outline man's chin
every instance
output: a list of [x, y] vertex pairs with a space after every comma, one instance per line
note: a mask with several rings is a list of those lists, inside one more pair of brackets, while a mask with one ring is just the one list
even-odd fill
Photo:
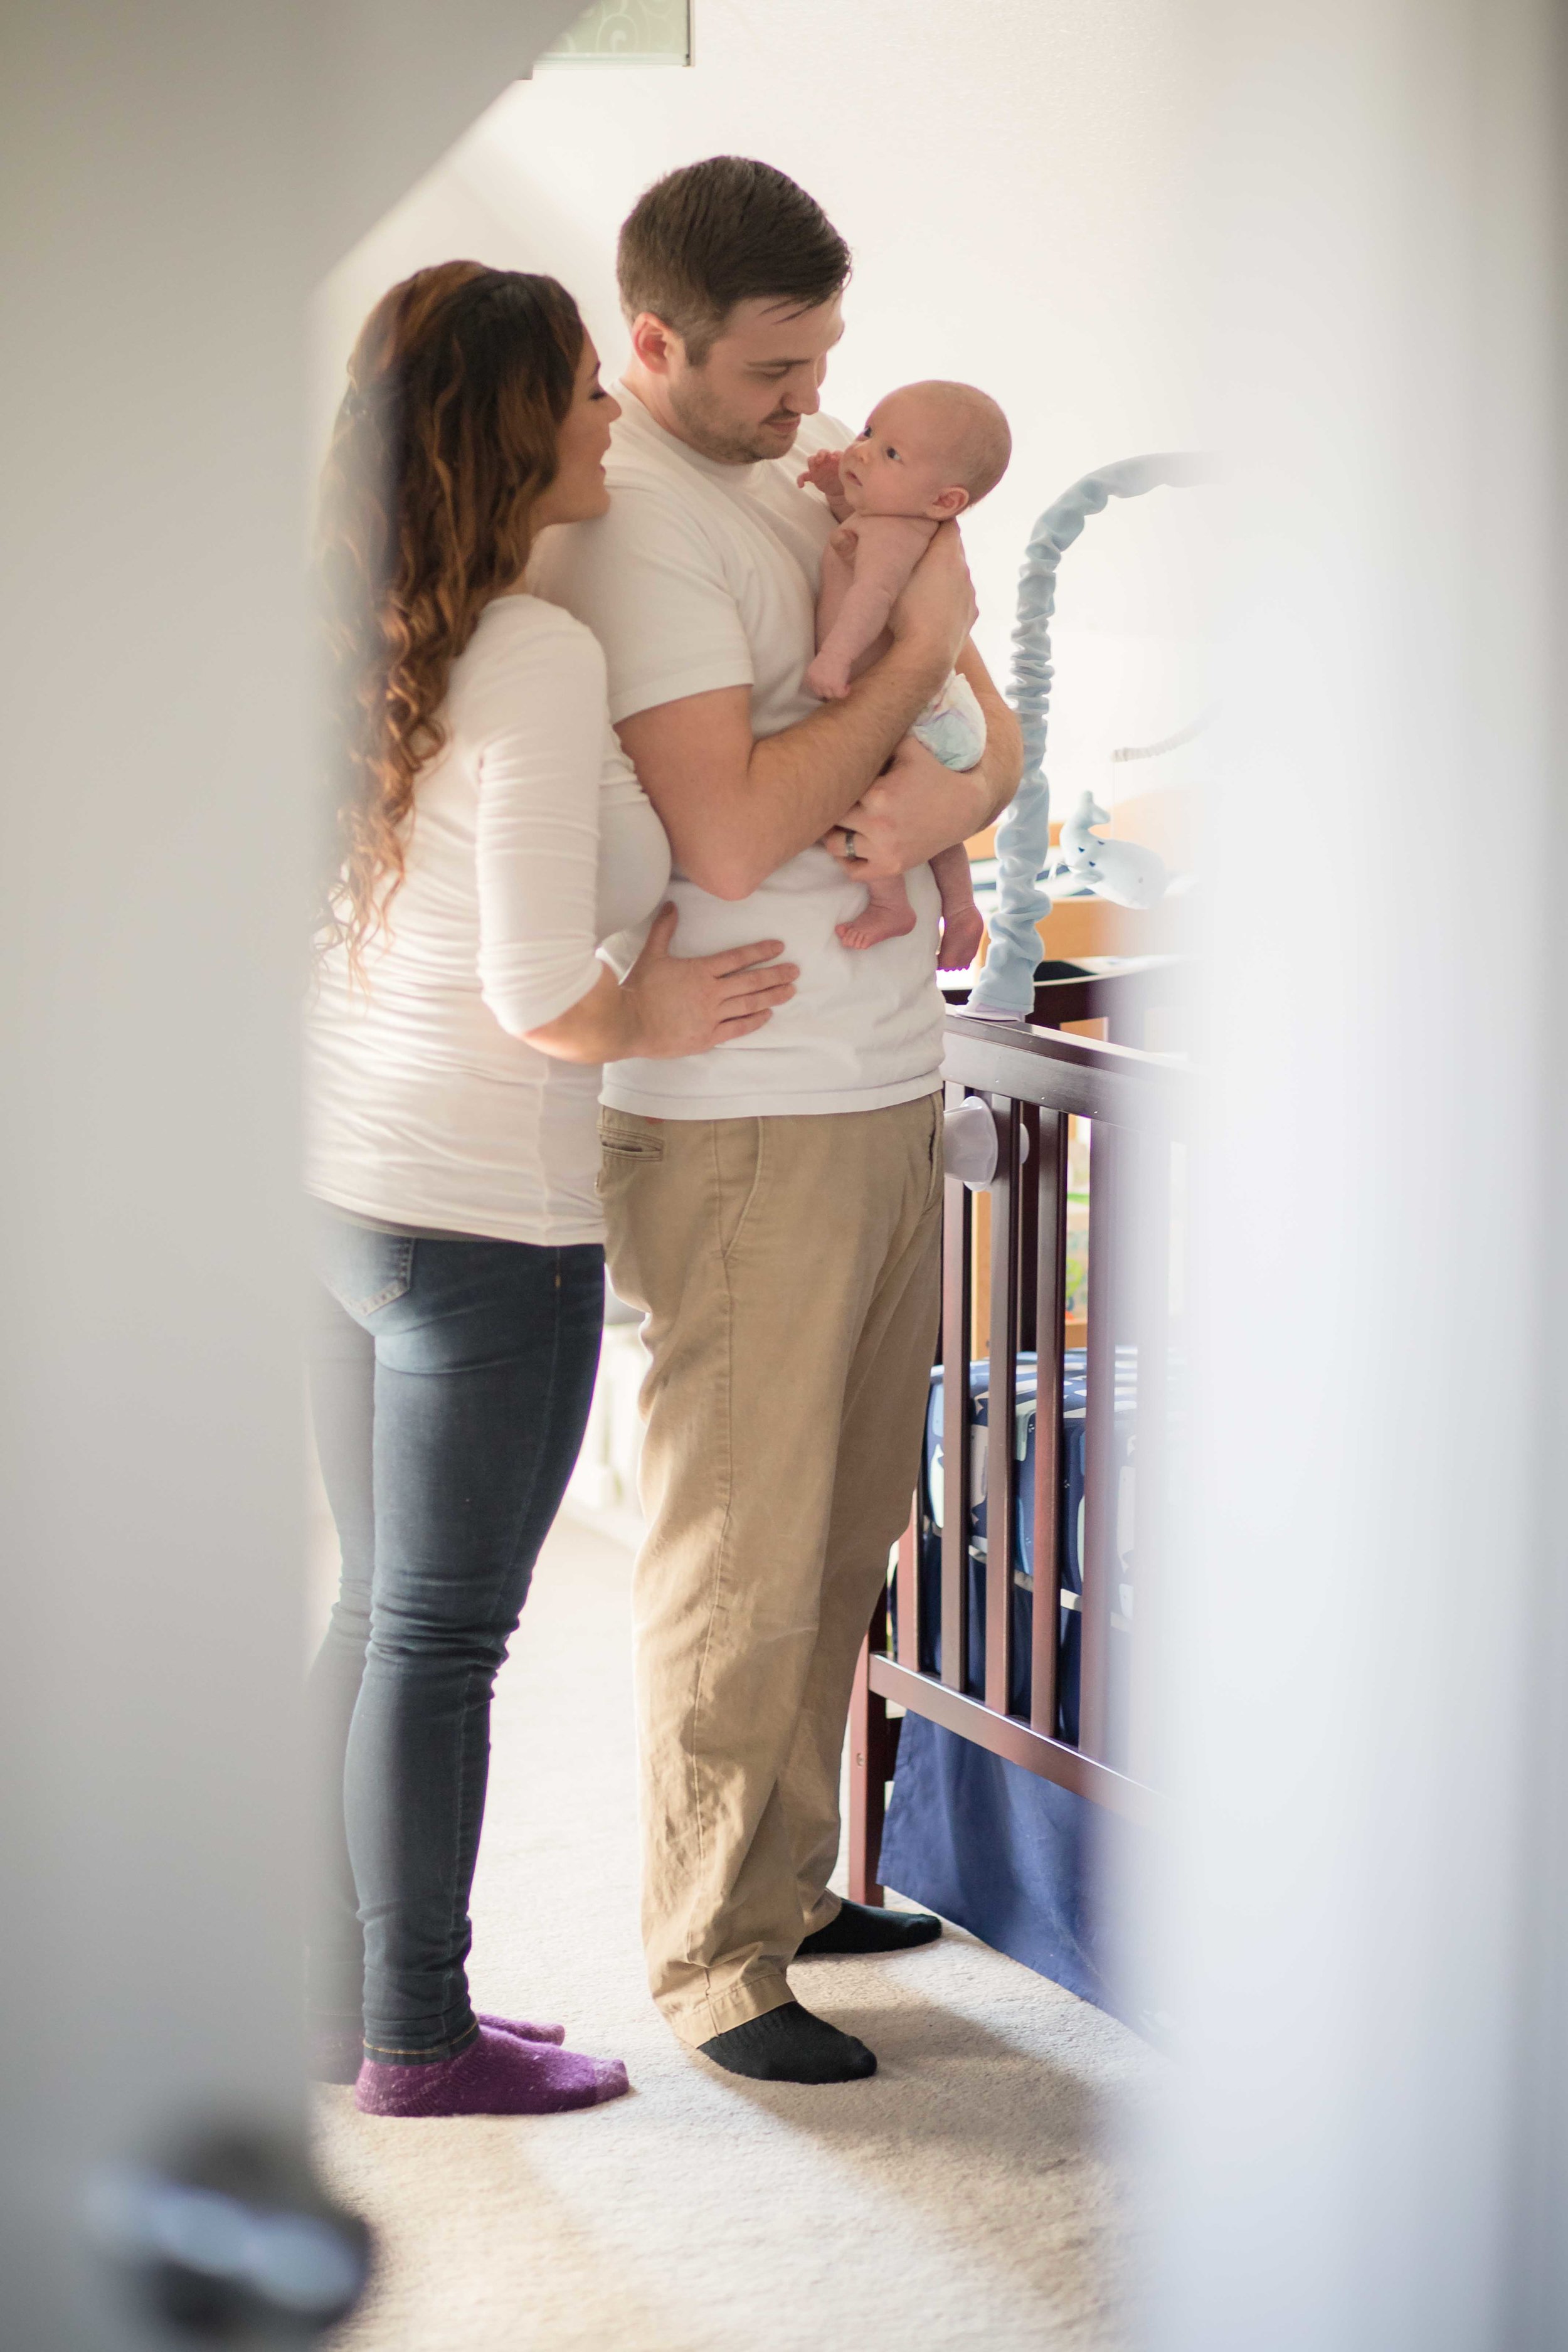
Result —
[[743, 429], [696, 400], [674, 403], [677, 418], [688, 444], [710, 459], [726, 464], [742, 464], [776, 459], [787, 455], [797, 438], [800, 422], [797, 417], [777, 424], [767, 422]]
[[[756, 428], [744, 440], [737, 439], [721, 453], [733, 462], [761, 462], [779, 459], [787, 455], [794, 446], [798, 435], [799, 425], [796, 422], [783, 427], [765, 425]], [[721, 454], [715, 449], [710, 454]]]

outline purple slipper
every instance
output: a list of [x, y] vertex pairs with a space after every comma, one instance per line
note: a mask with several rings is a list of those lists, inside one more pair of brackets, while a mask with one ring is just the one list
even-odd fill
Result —
[[630, 2085], [622, 2062], [605, 2061], [525, 2040], [481, 2024], [476, 2040], [455, 2058], [419, 2064], [394, 2064], [366, 2059], [356, 2080], [355, 2103], [362, 2113], [384, 2116], [413, 2117], [556, 2113], [602, 2104], [626, 2094]]
[[[362, 2029], [357, 2021], [318, 2021], [310, 2030], [308, 2070], [310, 2080], [349, 2085], [356, 2083], [364, 2057]], [[538, 2024], [478, 2012], [477, 2022], [526, 2042], [561, 2045], [564, 2041], [565, 2028], [560, 2024]]]
[[563, 2024], [539, 2024], [511, 2020], [483, 2012], [476, 2012], [477, 2021], [481, 2027], [489, 2027], [525, 2042], [560, 2045], [564, 2042], [566, 2029]]

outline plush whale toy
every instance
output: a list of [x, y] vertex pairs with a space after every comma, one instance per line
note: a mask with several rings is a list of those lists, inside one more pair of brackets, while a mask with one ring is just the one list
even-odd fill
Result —
[[1154, 852], [1134, 843], [1100, 838], [1090, 828], [1110, 822], [1108, 814], [1097, 804], [1090, 792], [1085, 791], [1071, 817], [1063, 823], [1059, 838], [1059, 857], [1068, 875], [1095, 894], [1131, 908], [1144, 909], [1157, 903], [1164, 894], [1167, 876], [1163, 862]]

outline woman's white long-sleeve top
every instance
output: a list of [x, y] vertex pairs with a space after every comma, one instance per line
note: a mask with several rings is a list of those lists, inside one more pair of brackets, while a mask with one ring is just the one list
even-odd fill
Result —
[[364, 951], [363, 984], [353, 982], [341, 948], [323, 960], [307, 1011], [307, 1189], [351, 1213], [398, 1224], [552, 1245], [599, 1240], [604, 1231], [596, 1202], [598, 1068], [550, 1058], [521, 1041], [584, 997], [598, 977], [597, 942], [644, 921], [658, 904], [669, 877], [668, 843], [607, 720], [605, 658], [590, 632], [561, 609], [527, 595], [492, 601], [454, 669], [442, 715], [446, 743], [416, 782], [404, 881], [390, 902], [389, 929]]

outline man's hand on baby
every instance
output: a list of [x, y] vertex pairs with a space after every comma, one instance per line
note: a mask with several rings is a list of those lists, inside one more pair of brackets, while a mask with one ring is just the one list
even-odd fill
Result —
[[964, 803], [968, 779], [945, 767], [916, 737], [904, 737], [884, 775], [873, 782], [837, 827], [831, 828], [821, 842], [843, 865], [847, 874], [862, 880], [911, 871], [972, 828]]

